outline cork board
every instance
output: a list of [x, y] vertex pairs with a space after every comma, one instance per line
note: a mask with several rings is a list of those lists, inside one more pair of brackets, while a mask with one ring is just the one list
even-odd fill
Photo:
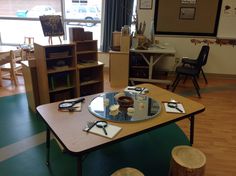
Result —
[[186, 35], [199, 35], [216, 36], [217, 32], [218, 25], [221, 6], [222, 0], [174, 0], [176, 1], [170, 0], [157, 0], [155, 10], [155, 22], [154, 20], [155, 28], [155, 34], [163, 34]]

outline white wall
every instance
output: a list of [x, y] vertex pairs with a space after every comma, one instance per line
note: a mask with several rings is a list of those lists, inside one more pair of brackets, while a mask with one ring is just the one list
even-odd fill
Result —
[[109, 55], [110, 54], [106, 53], [99, 52], [98, 55], [98, 60], [104, 64], [104, 67], [109, 67]]
[[[205, 73], [225, 74], [229, 74], [236, 75], [236, 46], [234, 47], [231, 45], [223, 45], [221, 46], [217, 44], [211, 44], [210, 47], [210, 51], [207, 64], [204, 68]], [[199, 44], [195, 45], [189, 40], [194, 39], [203, 40], [208, 38], [197, 38], [193, 36], [192, 37], [170, 36], [156, 36], [155, 38], [159, 40], [162, 43], [168, 43], [171, 45], [175, 46], [177, 53], [176, 52], [176, 57], [188, 56], [196, 58], [198, 54], [202, 45], [203, 44]], [[154, 12], [155, 2], [152, 10], [138, 10], [139, 18], [140, 22], [142, 22], [145, 20], [146, 24], [145, 36], [149, 36], [151, 21], [154, 17]], [[214, 41], [215, 41], [215, 38], [208, 39]]]

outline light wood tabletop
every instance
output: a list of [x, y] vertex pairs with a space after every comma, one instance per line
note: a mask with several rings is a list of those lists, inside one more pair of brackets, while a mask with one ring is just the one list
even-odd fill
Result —
[[124, 123], [109, 121], [107, 122], [110, 124], [121, 127], [122, 129], [115, 137], [111, 139], [83, 131], [86, 126], [88, 121], [93, 121], [100, 120], [99, 118], [94, 116], [88, 111], [88, 107], [90, 103], [97, 95], [86, 96], [85, 101], [82, 105], [82, 112], [64, 112], [58, 111], [58, 102], [38, 106], [37, 110], [46, 124], [48, 128], [47, 133], [47, 140], [48, 156], [47, 160], [49, 165], [50, 131], [52, 131], [55, 136], [65, 149], [67, 151], [78, 156], [78, 175], [82, 174], [81, 159], [82, 155], [89, 152], [100, 148], [106, 145], [114, 143], [143, 133], [186, 118], [190, 118], [190, 140], [191, 144], [193, 143], [194, 125], [194, 115], [204, 111], [205, 109], [204, 105], [201, 104], [184, 97], [180, 96], [169, 91], [150, 84], [142, 84], [138, 87], [146, 87], [149, 91], [148, 96], [160, 102], [164, 101], [168, 101], [171, 99], [181, 102], [184, 107], [186, 113], [167, 113], [162, 102], [161, 104], [161, 112], [154, 118], [145, 121]]

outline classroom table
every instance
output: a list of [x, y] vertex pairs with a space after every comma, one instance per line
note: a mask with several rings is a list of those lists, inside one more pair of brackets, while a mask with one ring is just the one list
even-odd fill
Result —
[[160, 102], [169, 101], [173, 99], [181, 103], [184, 107], [186, 113], [170, 113], [166, 112], [162, 102], [161, 105], [161, 110], [159, 114], [155, 117], [147, 120], [129, 123], [123, 123], [111, 121], [107, 121], [109, 124], [121, 127], [121, 131], [112, 139], [101, 136], [83, 131], [86, 126], [88, 121], [102, 120], [89, 112], [88, 107], [93, 99], [99, 95], [97, 94], [84, 97], [86, 102], [82, 103], [82, 108], [80, 112], [62, 112], [58, 110], [58, 106], [59, 102], [41, 105], [37, 107], [37, 111], [47, 126], [46, 141], [47, 153], [46, 151], [47, 159], [47, 163], [50, 167], [50, 132], [52, 132], [56, 138], [63, 147], [65, 151], [73, 155], [77, 155], [77, 162], [78, 175], [82, 176], [82, 157], [89, 152], [94, 151], [108, 145], [122, 141], [147, 132], [160, 127], [188, 118], [190, 121], [190, 143], [193, 144], [194, 138], [194, 120], [196, 115], [204, 111], [205, 109], [204, 105], [201, 104], [176, 94], [165, 89], [163, 89], [151, 84], [140, 84], [139, 87], [145, 87], [149, 92], [145, 95], [155, 100]]

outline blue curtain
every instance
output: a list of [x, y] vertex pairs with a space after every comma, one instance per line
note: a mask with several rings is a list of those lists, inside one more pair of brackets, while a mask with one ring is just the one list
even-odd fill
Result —
[[111, 45], [112, 39], [112, 32], [115, 31], [121, 31], [122, 26], [127, 25], [131, 25], [132, 16], [133, 4], [134, 0], [105, 0], [105, 12], [103, 36], [102, 51], [105, 52], [109, 51]]

